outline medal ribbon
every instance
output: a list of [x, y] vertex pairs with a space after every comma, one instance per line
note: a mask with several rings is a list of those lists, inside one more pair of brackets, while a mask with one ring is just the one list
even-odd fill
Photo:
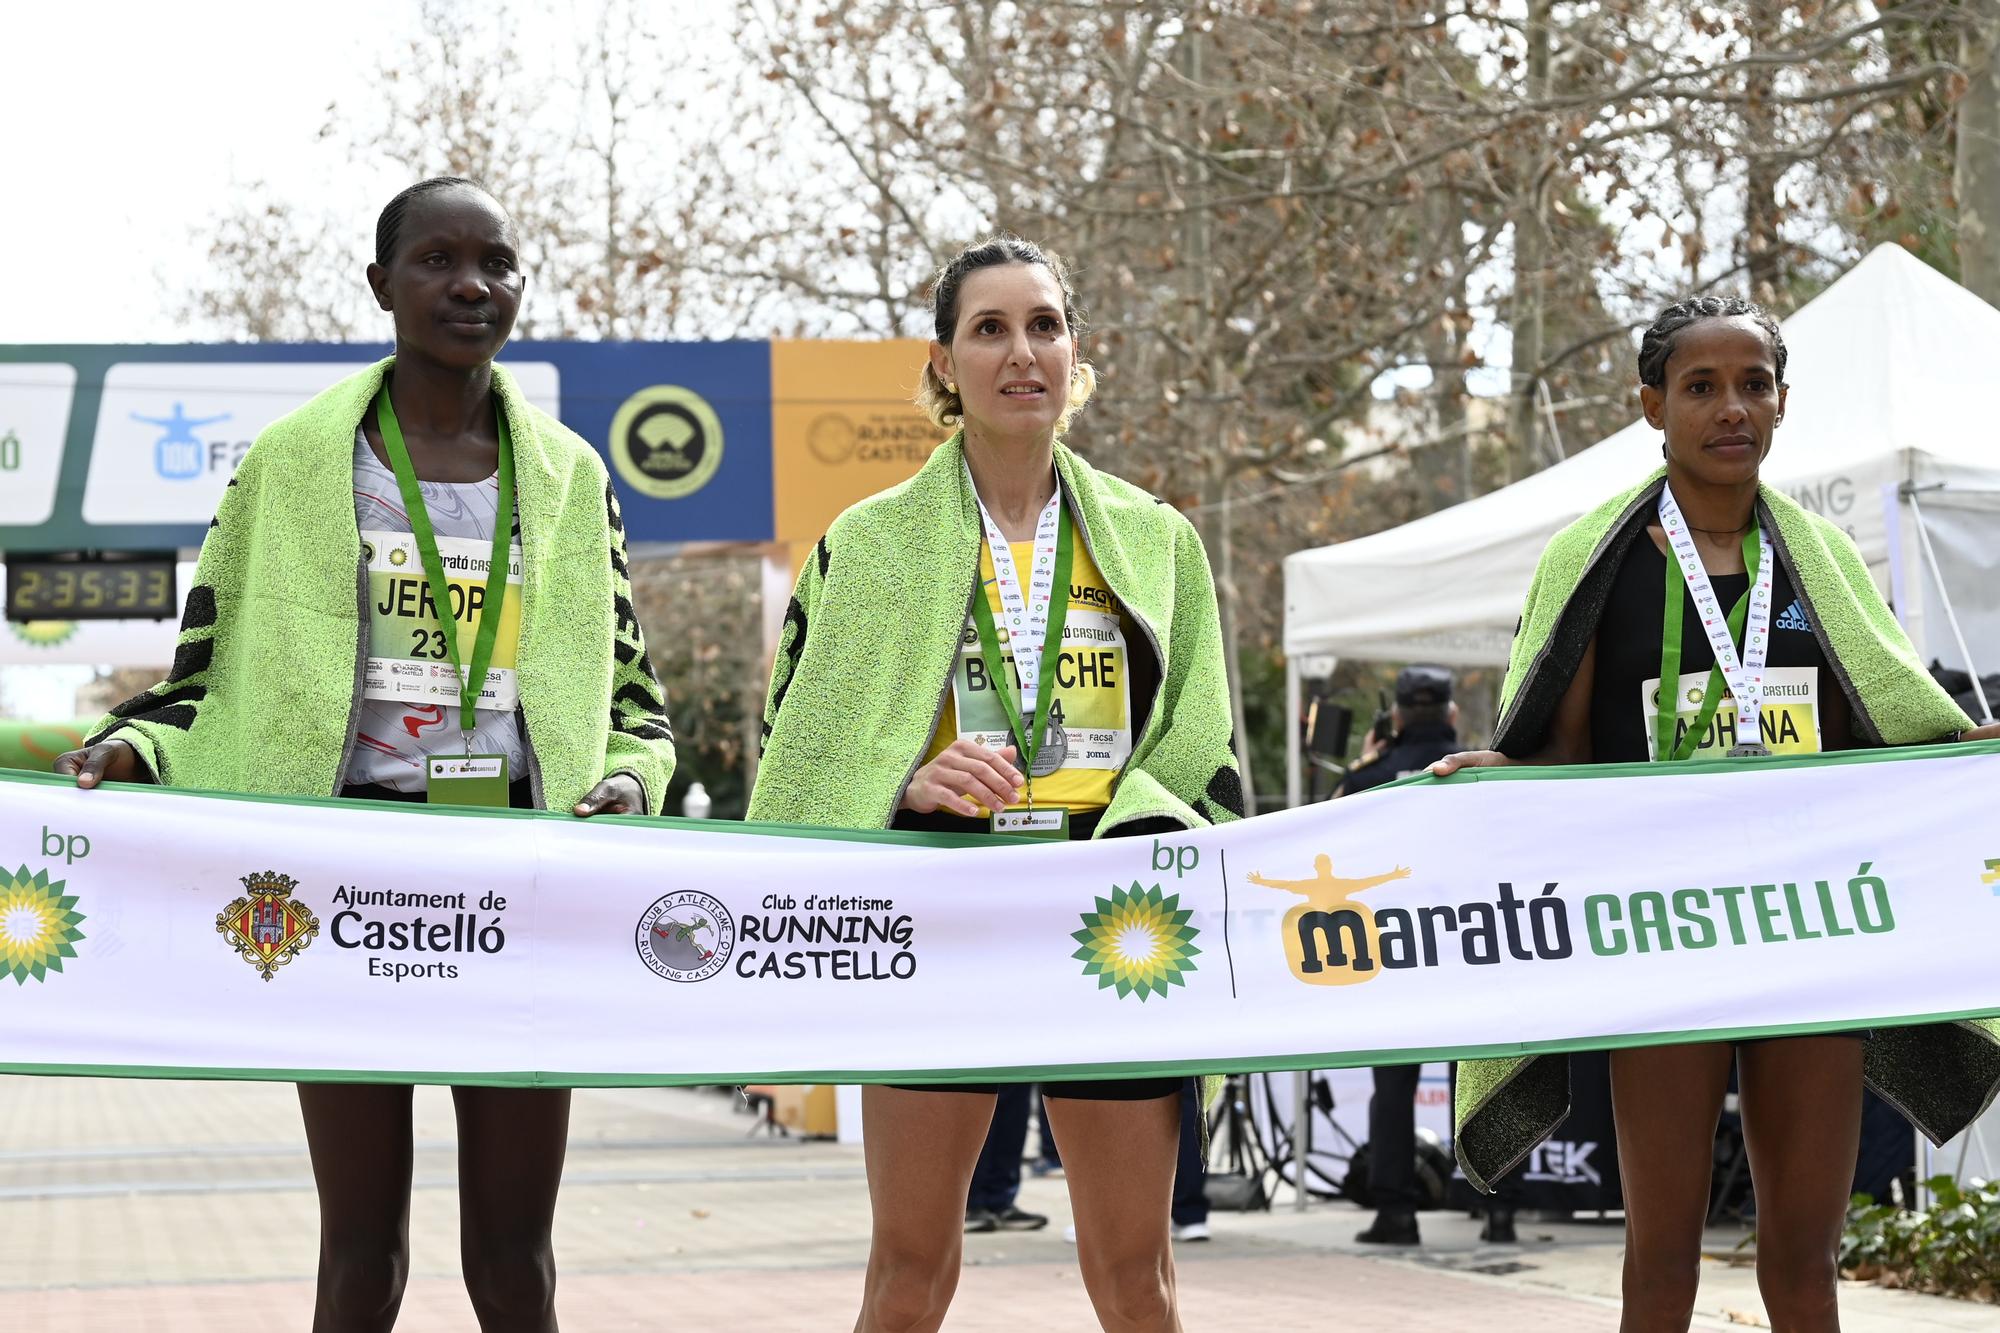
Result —
[[468, 757], [476, 720], [476, 708], [491, 661], [507, 593], [515, 485], [510, 436], [504, 411], [497, 411], [499, 497], [494, 524], [493, 543], [476, 636], [469, 664], [463, 660], [449, 597], [449, 586], [442, 564], [433, 527], [390, 397], [386, 379], [376, 399], [378, 425], [404, 504], [429, 585], [450, 660], [460, 679], [461, 729]]
[[[1661, 698], [1655, 721], [1655, 759], [1684, 760], [1694, 753], [1719, 707], [1724, 682], [1737, 704], [1739, 744], [1761, 744], [1762, 681], [1769, 650], [1774, 562], [1771, 541], [1755, 518], [1743, 538], [1743, 556], [1751, 584], [1725, 617], [1670, 485], [1662, 487], [1658, 513], [1673, 557], [1666, 564], [1660, 679]], [[1677, 722], [1683, 615], [1683, 586], [1690, 591], [1716, 659], [1704, 691], [1703, 708], [1678, 747], [1674, 743]], [[1736, 645], [1739, 639], [1744, 644], [1740, 660]]]
[[[1024, 596], [1009, 544], [981, 500], [977, 501], [994, 567], [996, 586], [1008, 626], [1021, 693], [1019, 706], [1006, 686], [1006, 666], [1000, 648], [995, 617], [982, 588], [973, 598], [973, 613], [987, 670], [1016, 741], [1032, 808], [1032, 765], [1046, 733], [1048, 710], [1056, 690], [1041, 691], [1040, 669], [1051, 644], [1059, 657], [1067, 613], [1073, 558], [1073, 534], [1059, 485], [1038, 519], [1029, 587]], [[1024, 717], [1032, 720], [1032, 727], [1024, 727]]]

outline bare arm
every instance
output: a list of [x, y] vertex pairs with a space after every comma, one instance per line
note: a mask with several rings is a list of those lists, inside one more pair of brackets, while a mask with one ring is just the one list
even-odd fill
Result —
[[1467, 751], [1447, 756], [1430, 765], [1428, 771], [1436, 776], [1447, 777], [1463, 768], [1508, 766], [1519, 763], [1547, 765], [1589, 763], [1592, 758], [1590, 727], [1590, 707], [1594, 686], [1595, 642], [1594, 638], [1583, 655], [1575, 675], [1560, 700], [1541, 748], [1525, 760], [1516, 760], [1496, 750]]

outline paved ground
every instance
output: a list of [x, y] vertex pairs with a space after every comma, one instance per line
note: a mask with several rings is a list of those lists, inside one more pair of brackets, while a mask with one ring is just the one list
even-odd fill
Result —
[[[317, 1216], [291, 1088], [271, 1085], [0, 1078], [0, 1329], [303, 1333], [308, 1327]], [[637, 1089], [579, 1093], [557, 1239], [564, 1327], [573, 1330], [743, 1329], [820, 1331], [850, 1328], [866, 1246], [867, 1208], [858, 1149], [744, 1136], [749, 1123], [716, 1094]], [[1365, 1216], [1343, 1205], [1319, 1205], [1303, 1213], [1217, 1214], [1213, 1242], [1183, 1247], [1177, 1258], [1189, 1330], [1535, 1329], [1537, 1333], [1615, 1330], [1620, 1234], [1615, 1225], [1525, 1225], [1522, 1247], [1481, 1247], [1468, 1219], [1426, 1214], [1424, 1248], [1399, 1255], [1363, 1254], [1350, 1238]], [[1060, 1181], [1029, 1181], [1022, 1204], [1056, 1217], [1048, 1232], [968, 1237], [966, 1273], [946, 1329], [956, 1333], [1094, 1329], [1069, 1247], [1059, 1237], [1068, 1206]], [[458, 1277], [449, 1094], [430, 1088], [419, 1092], [412, 1284], [399, 1330], [432, 1333], [473, 1327]], [[1842, 1295], [1847, 1333], [2000, 1330], [2000, 1310], [1852, 1285]], [[1750, 1270], [1718, 1258], [1705, 1265], [1698, 1328], [1766, 1327]], [[1741, 1236], [1717, 1233], [1710, 1249], [1725, 1257]]]

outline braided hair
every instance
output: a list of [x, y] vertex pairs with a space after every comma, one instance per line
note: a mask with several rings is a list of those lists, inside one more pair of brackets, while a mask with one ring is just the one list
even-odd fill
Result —
[[[1049, 270], [1062, 294], [1064, 323], [1074, 347], [1081, 349], [1087, 326], [1073, 287], [1069, 269], [1061, 257], [1017, 236], [1004, 233], [969, 245], [934, 274], [929, 285], [936, 341], [950, 347], [957, 323], [961, 288], [968, 275], [981, 269], [1012, 264], [1039, 265]], [[921, 374], [915, 401], [941, 429], [960, 423], [964, 410], [960, 396], [942, 381], [927, 361]], [[1095, 387], [1095, 370], [1079, 358], [1069, 390], [1068, 406], [1057, 429], [1066, 429], [1071, 418], [1087, 401]]]
[[390, 263], [400, 238], [401, 227], [411, 204], [424, 197], [451, 189], [464, 188], [492, 196], [477, 181], [455, 176], [437, 176], [420, 181], [404, 189], [392, 198], [379, 215], [376, 233], [375, 262], [385, 267]]
[[1714, 318], [1748, 318], [1763, 332], [1773, 351], [1777, 382], [1783, 387], [1787, 350], [1777, 321], [1768, 311], [1750, 301], [1734, 297], [1696, 296], [1674, 303], [1663, 310], [1643, 336], [1638, 356], [1638, 371], [1641, 384], [1663, 390], [1666, 383], [1666, 369], [1678, 334], [1691, 324]]

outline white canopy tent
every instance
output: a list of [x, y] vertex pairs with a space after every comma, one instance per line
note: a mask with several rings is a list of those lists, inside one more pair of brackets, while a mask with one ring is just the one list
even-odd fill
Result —
[[[1855, 539], [1921, 652], [1955, 665], [1992, 667], [2000, 661], [2000, 440], [1990, 396], [2000, 377], [2000, 312], [1893, 244], [1878, 248], [1783, 324], [1791, 389], [1785, 418], [1764, 471], [1766, 480], [1845, 528]], [[1658, 466], [1661, 437], [1641, 420], [1561, 463], [1513, 485], [1368, 538], [1295, 553], [1285, 560], [1285, 630], [1291, 715], [1298, 716], [1301, 656], [1470, 665], [1502, 665], [1538, 555], [1553, 533]], [[1294, 726], [1288, 756], [1290, 803], [1300, 797], [1299, 745]], [[1960, 649], [1937, 589], [1940, 576], [1967, 644]]]

